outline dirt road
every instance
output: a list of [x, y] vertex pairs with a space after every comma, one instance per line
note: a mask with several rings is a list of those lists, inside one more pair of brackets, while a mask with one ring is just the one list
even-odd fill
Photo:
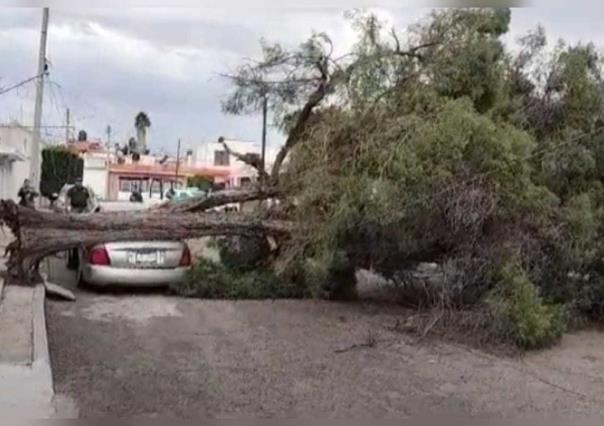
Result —
[[515, 415], [538, 412], [575, 413], [604, 413], [604, 335], [592, 331], [566, 337], [560, 347], [519, 359], [499, 358], [459, 346], [428, 341], [417, 344], [411, 337], [389, 330], [402, 312], [373, 305], [344, 304], [315, 301], [254, 301], [236, 302], [181, 299], [155, 294], [113, 295], [78, 292], [77, 303], [50, 301], [47, 307], [49, 334], [56, 392], [60, 398], [72, 401], [81, 416], [108, 415], [238, 416], [333, 415], [401, 416], [433, 412], [478, 413]]

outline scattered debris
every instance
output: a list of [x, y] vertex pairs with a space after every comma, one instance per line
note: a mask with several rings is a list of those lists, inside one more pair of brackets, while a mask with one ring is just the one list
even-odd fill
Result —
[[44, 283], [47, 294], [55, 296], [65, 300], [72, 301], [76, 300], [74, 293], [67, 289], [59, 285], [49, 282], [45, 280]]
[[333, 353], [343, 353], [352, 350], [360, 348], [372, 348], [376, 346], [378, 341], [374, 333], [368, 332], [366, 340], [364, 342], [351, 345], [343, 348], [335, 349]]

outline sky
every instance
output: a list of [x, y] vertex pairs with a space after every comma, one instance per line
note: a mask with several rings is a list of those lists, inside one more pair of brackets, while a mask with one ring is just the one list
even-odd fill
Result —
[[[176, 153], [176, 139], [181, 138], [183, 148], [192, 148], [204, 142], [214, 141], [220, 136], [232, 139], [259, 141], [261, 134], [261, 115], [233, 116], [222, 113], [221, 104], [232, 86], [219, 74], [231, 71], [245, 59], [259, 57], [259, 40], [277, 41], [287, 46], [296, 46], [314, 30], [328, 32], [338, 51], [345, 52], [354, 44], [354, 34], [344, 16], [345, 8], [289, 8], [282, 7], [254, 8], [120, 8], [79, 9], [71, 7], [57, 7], [50, 10], [47, 56], [50, 63], [50, 74], [44, 92], [43, 135], [49, 141], [58, 143], [64, 139], [64, 129], [51, 127], [64, 125], [65, 109], [69, 107], [76, 130], [85, 129], [90, 138], [106, 138], [105, 130], [108, 124], [112, 129], [112, 141], [124, 142], [134, 134], [134, 116], [141, 110], [147, 111], [152, 123], [148, 138], [149, 147], [156, 152]], [[36, 74], [41, 12], [40, 8], [0, 8], [0, 89]], [[592, 41], [599, 46], [604, 45], [604, 26], [600, 25], [604, 5], [571, 8], [513, 8], [509, 43], [539, 23], [544, 25], [549, 39], [563, 38], [571, 42]], [[35, 89], [34, 84], [29, 84], [0, 97], [0, 123], [18, 120], [30, 126], [32, 121]], [[401, 30], [430, 12], [424, 8], [382, 8], [371, 11]], [[269, 150], [274, 151], [284, 140], [283, 134], [271, 127], [268, 136]]]

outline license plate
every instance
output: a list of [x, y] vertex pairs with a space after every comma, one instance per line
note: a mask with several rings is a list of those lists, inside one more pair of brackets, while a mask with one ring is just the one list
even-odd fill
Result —
[[131, 265], [147, 265], [151, 266], [160, 265], [163, 263], [164, 259], [163, 253], [160, 251], [152, 251], [148, 252], [135, 251], [128, 253], [128, 260]]

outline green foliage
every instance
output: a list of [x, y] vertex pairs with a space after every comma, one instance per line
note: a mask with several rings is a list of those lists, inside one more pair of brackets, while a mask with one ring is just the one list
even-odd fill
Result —
[[143, 111], [141, 111], [136, 115], [134, 124], [135, 128], [140, 129], [142, 129], [147, 128], [151, 126], [151, 122], [149, 116]]
[[213, 179], [210, 177], [202, 175], [195, 175], [187, 178], [187, 187], [196, 187], [203, 191], [209, 191], [213, 186]]
[[503, 42], [498, 37], [507, 32], [510, 20], [510, 11], [506, 9], [482, 9], [471, 11], [461, 9], [453, 11], [440, 11], [435, 13], [432, 20], [425, 26], [424, 33], [438, 32], [446, 47], [442, 49], [437, 49], [431, 52], [430, 60], [426, 67], [429, 77], [439, 94], [455, 98], [466, 96], [470, 98], [478, 111], [485, 112], [493, 108], [505, 96], [505, 67]]
[[604, 92], [601, 57], [592, 43], [571, 45], [562, 42], [550, 47], [541, 26], [521, 39], [520, 50], [509, 49], [502, 39], [508, 33], [511, 17], [509, 9], [441, 9], [406, 32], [390, 27], [371, 14], [349, 13], [357, 38], [351, 53], [334, 58], [328, 36], [318, 32], [291, 52], [280, 45], [263, 45], [264, 60], [243, 66], [235, 77], [235, 90], [225, 107], [230, 113], [252, 112], [269, 90], [273, 112], [286, 130], [317, 92], [322, 96], [303, 129], [289, 134], [292, 145], [287, 165], [279, 180], [279, 189], [287, 195], [286, 214], [303, 224], [277, 254], [276, 269], [316, 297], [354, 293], [354, 269], [369, 268], [393, 278], [422, 261], [452, 266], [442, 291], [453, 307], [491, 302], [509, 337], [523, 347], [536, 347], [555, 340], [564, 328], [563, 305], [576, 315], [604, 315], [604, 252], [602, 226], [604, 199]]
[[288, 298], [298, 298], [305, 295], [303, 290], [290, 283], [282, 281], [269, 270], [262, 268], [257, 268], [250, 270], [231, 268], [204, 258], [199, 258], [187, 275], [184, 283], [173, 287], [174, 292], [187, 297], [218, 299], [265, 299]]
[[79, 178], [81, 179], [83, 175], [83, 160], [73, 153], [62, 147], [45, 148], [42, 152], [42, 169], [40, 185], [40, 191], [43, 196], [49, 197], [54, 193], [59, 193], [62, 187], [66, 184], [73, 184]]
[[231, 269], [244, 269], [248, 270], [262, 264], [270, 252], [270, 247], [265, 237], [250, 237], [235, 236], [231, 237], [225, 237], [218, 240], [217, 241], [221, 262], [227, 267]]
[[547, 305], [538, 294], [538, 290], [520, 267], [513, 263], [506, 263], [496, 272], [497, 288], [487, 301], [494, 311], [496, 325], [503, 338], [511, 340], [520, 347], [526, 349], [533, 349], [543, 347], [556, 342], [562, 335], [566, 328], [566, 322], [565, 307], [558, 305]]
[[335, 251], [324, 251], [317, 256], [304, 259], [302, 270], [303, 282], [309, 296], [338, 300], [350, 300], [356, 298], [356, 285], [355, 268], [347, 257], [345, 253]]

